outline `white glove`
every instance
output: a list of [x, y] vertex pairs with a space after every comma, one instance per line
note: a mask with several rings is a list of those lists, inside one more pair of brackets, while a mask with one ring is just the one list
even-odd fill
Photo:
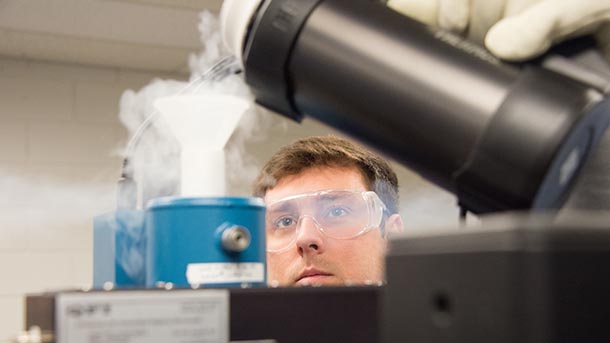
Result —
[[521, 60], [531, 58], [544, 52], [553, 44], [568, 38], [585, 34], [594, 33], [606, 57], [610, 62], [610, 0], [389, 0], [387, 5], [397, 11], [427, 24], [463, 34], [472, 40], [484, 43], [489, 50], [498, 57], [509, 60]]

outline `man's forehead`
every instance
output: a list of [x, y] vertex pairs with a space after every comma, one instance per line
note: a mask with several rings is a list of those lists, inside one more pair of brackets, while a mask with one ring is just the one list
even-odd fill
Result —
[[332, 189], [346, 189], [367, 191], [363, 177], [357, 168], [353, 167], [329, 167], [318, 167], [307, 169], [300, 173], [295, 175], [288, 176], [282, 179], [272, 188], [268, 190], [265, 196], [265, 201], [268, 203], [284, 198], [300, 194], [309, 193]]
[[344, 204], [352, 203], [356, 199], [362, 199], [361, 196], [360, 190], [355, 190], [358, 192], [353, 192], [353, 190], [344, 190], [325, 190], [317, 192], [299, 194], [290, 196], [269, 202], [268, 203], [273, 209], [278, 211], [289, 210], [296, 208], [325, 206], [329, 204], [346, 203]]

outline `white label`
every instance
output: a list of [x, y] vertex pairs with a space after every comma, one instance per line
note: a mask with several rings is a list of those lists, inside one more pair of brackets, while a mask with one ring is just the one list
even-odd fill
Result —
[[216, 343], [229, 341], [229, 294], [227, 290], [179, 290], [175, 291], [119, 291], [92, 293], [67, 293], [58, 295], [56, 303], [56, 313], [57, 343]]
[[260, 282], [264, 281], [264, 263], [199, 263], [197, 264], [189, 264], [187, 267], [186, 276], [189, 284], [204, 284]]

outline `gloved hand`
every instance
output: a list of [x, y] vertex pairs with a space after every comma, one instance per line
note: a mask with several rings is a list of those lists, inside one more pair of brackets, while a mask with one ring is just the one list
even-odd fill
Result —
[[541, 54], [554, 44], [567, 38], [591, 33], [595, 34], [600, 46], [608, 61], [610, 61], [610, 0], [388, 0], [388, 6], [403, 14], [425, 23], [462, 34], [473, 40], [484, 44], [494, 55], [507, 60], [524, 60]]

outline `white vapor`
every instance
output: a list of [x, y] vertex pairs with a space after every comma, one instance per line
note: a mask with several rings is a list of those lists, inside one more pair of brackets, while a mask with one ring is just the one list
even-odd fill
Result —
[[[460, 221], [460, 211], [457, 202], [457, 198], [452, 194], [436, 187], [429, 186], [416, 189], [408, 192], [402, 197], [401, 202], [400, 214], [403, 218], [406, 233], [413, 231], [425, 230], [435, 227], [443, 227], [448, 228], [452, 227], [459, 228], [461, 224]], [[474, 215], [468, 213], [466, 224], [470, 225], [478, 222], [478, 218]]]
[[[179, 167], [180, 148], [161, 118], [156, 118], [152, 127], [146, 131], [138, 145], [132, 162], [139, 185], [142, 202], [154, 197], [166, 195], [177, 195], [177, 188], [181, 178]], [[241, 75], [231, 75], [217, 82], [198, 83], [191, 85], [184, 81], [157, 79], [138, 91], [128, 90], [123, 94], [120, 104], [120, 118], [132, 137], [149, 115], [155, 114], [154, 101], [163, 97], [177, 94], [182, 91], [182, 95], [224, 94], [241, 97], [254, 104], [252, 96]], [[229, 184], [249, 184], [256, 176], [258, 169], [255, 160], [244, 153], [246, 145], [264, 137], [263, 133], [269, 125], [268, 114], [253, 105], [242, 118], [225, 149], [226, 159], [226, 175]], [[202, 52], [189, 56], [190, 82], [194, 82], [224, 57], [229, 55], [221, 39], [218, 17], [207, 11], [200, 13], [199, 29], [203, 46]], [[230, 194], [243, 196], [249, 194]]]
[[47, 177], [36, 177], [18, 176], [8, 171], [0, 169], [0, 207], [6, 210], [2, 213], [2, 222], [17, 223], [28, 221], [29, 225], [55, 227], [61, 230], [70, 230], [77, 226], [85, 224], [90, 227], [93, 216], [112, 210], [115, 205], [115, 186], [113, 182], [94, 180], [86, 182], [80, 182], [72, 180]]

